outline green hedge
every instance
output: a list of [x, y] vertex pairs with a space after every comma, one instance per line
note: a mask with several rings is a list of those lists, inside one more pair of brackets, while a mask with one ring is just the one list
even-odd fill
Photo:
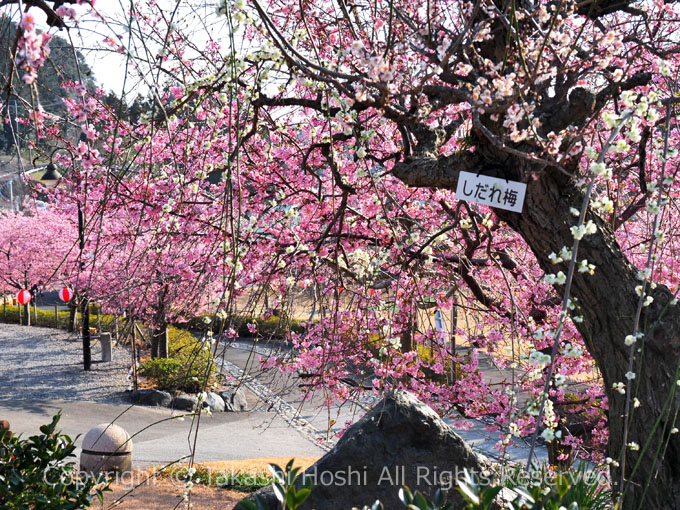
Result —
[[[34, 309], [30, 307], [31, 326], [55, 328], [68, 330], [70, 314], [69, 311], [59, 311], [56, 315], [54, 310], [37, 309], [37, 322]], [[17, 306], [8, 306], [4, 307], [0, 304], [0, 321], [5, 323], [14, 324], [20, 324], [20, 308], [24, 308]], [[102, 314], [100, 320], [101, 328], [103, 332], [115, 333], [115, 323], [114, 316], [109, 314]], [[90, 328], [97, 328], [98, 324], [98, 314], [92, 311], [97, 309], [93, 305], [90, 315]], [[126, 319], [119, 317], [118, 320], [119, 330], [122, 330], [126, 324]], [[77, 327], [81, 326], [81, 317], [79, 311]], [[23, 317], [23, 309], [21, 313]]]
[[[233, 319], [240, 337], [251, 337], [255, 336], [268, 339], [284, 337], [287, 331], [302, 333], [304, 329], [300, 321], [286, 317], [273, 317], [266, 319], [247, 316]], [[38, 319], [36, 323], [33, 307], [30, 310], [32, 326], [68, 329], [69, 311], [58, 311], [55, 324], [55, 310], [38, 309]], [[3, 309], [0, 304], [0, 321], [6, 323], [19, 324], [19, 306], [7, 306]], [[201, 315], [185, 323], [176, 325], [182, 329], [206, 331], [207, 326], [204, 318], [212, 319], [213, 315]], [[114, 316], [109, 314], [101, 314], [101, 331], [115, 333]], [[97, 328], [97, 307], [93, 304], [90, 314], [90, 324], [92, 328]], [[212, 329], [215, 334], [219, 333], [222, 327], [222, 321], [217, 320], [212, 323]], [[246, 326], [250, 323], [257, 323], [257, 332], [254, 336]], [[126, 323], [124, 318], [118, 317], [119, 330], [122, 330]], [[78, 317], [79, 325], [81, 320], [79, 310]]]
[[[297, 333], [303, 333], [304, 329], [300, 321], [286, 317], [288, 316], [278, 317], [274, 316], [268, 319], [249, 316], [233, 317], [233, 322], [240, 337], [255, 337], [268, 339], [285, 337], [287, 331], [291, 331]], [[218, 319], [213, 321], [214, 315], [202, 315], [192, 319], [187, 323], [183, 324], [182, 327], [191, 330], [199, 330], [204, 331], [209, 328], [206, 323], [206, 319], [210, 320], [213, 333], [218, 334], [223, 330], [227, 329], [229, 323], [229, 319], [225, 320], [223, 325], [223, 321]], [[257, 324], [257, 332], [255, 335], [250, 332], [247, 325], [253, 323]]]

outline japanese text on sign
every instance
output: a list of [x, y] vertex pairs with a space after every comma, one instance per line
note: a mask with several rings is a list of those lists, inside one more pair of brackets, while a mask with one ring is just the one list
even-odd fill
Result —
[[526, 184], [514, 181], [509, 181], [492, 177], [461, 171], [459, 176], [456, 194], [457, 198], [464, 201], [478, 203], [515, 212], [521, 212], [526, 192]]

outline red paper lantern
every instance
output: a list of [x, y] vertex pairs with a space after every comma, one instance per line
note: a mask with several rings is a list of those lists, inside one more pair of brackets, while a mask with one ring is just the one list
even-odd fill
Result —
[[58, 294], [60, 299], [65, 302], [69, 302], [72, 298], [73, 296], [73, 292], [70, 288], [66, 287], [63, 287], [59, 292]]
[[31, 296], [30, 292], [24, 289], [18, 292], [17, 297], [18, 302], [22, 305], [26, 305], [30, 302], [31, 298]]

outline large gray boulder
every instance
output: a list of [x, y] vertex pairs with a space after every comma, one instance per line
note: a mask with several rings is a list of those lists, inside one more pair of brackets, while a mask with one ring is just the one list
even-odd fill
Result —
[[[406, 484], [412, 491], [419, 490], [431, 499], [439, 486], [447, 492], [447, 499], [454, 509], [464, 507], [463, 499], [455, 489], [457, 479], [462, 478], [464, 468], [476, 474], [488, 476], [490, 463], [485, 457], [477, 454], [430, 408], [407, 392], [397, 391], [386, 397], [360, 420], [348, 429], [333, 449], [306, 471], [316, 485], [307, 501], [301, 506], [302, 510], [349, 510], [355, 507], [361, 508], [379, 499], [387, 510], [404, 508], [398, 497], [399, 489]], [[266, 500], [271, 510], [281, 508], [269, 486], [246, 498], [252, 500], [258, 495]]]
[[237, 412], [248, 411], [248, 405], [244, 389], [241, 387], [226, 389], [220, 393], [220, 395], [224, 401], [226, 411]]
[[172, 408], [178, 410], [193, 412], [197, 408], [198, 402], [198, 398], [193, 395], [184, 394], [180, 394], [175, 396], [172, 400]]
[[130, 395], [130, 399], [132, 403], [140, 405], [155, 406], [167, 407], [171, 404], [172, 396], [166, 392], [153, 389], [143, 389], [134, 391]]
[[212, 392], [208, 392], [204, 401], [203, 402], [203, 407], [208, 407], [213, 412], [225, 412], [225, 403], [221, 396], [216, 393]]

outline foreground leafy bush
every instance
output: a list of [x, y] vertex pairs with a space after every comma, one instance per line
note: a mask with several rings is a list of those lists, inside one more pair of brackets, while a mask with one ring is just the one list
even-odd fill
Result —
[[[274, 493], [284, 509], [291, 510], [297, 510], [309, 496], [314, 485], [309, 478], [303, 476], [301, 483], [296, 483], [301, 471], [300, 467], [293, 467], [294, 459], [291, 459], [284, 468], [274, 464], [268, 465], [273, 476], [273, 484]], [[238, 510], [268, 510], [269, 506], [258, 495], [254, 501], [241, 501], [236, 508]]]
[[[511, 483], [504, 483], [509, 490], [509, 500], [507, 508], [514, 510], [604, 510], [611, 507], [610, 492], [604, 489], [598, 484], [588, 480], [587, 472], [584, 465], [568, 473], [558, 473], [551, 477], [541, 478], [548, 481], [530, 486], [522, 486]], [[494, 508], [493, 502], [497, 495], [503, 490], [504, 486], [480, 486], [473, 476], [466, 472], [464, 480], [459, 480], [459, 490], [468, 503], [464, 510], [486, 510]], [[545, 470], [539, 470], [538, 474], [542, 476], [546, 475]]]
[[[0, 507], [4, 510], [52, 510], [57, 509], [64, 510], [90, 507], [90, 494], [96, 482], [93, 478], [77, 479], [77, 464], [69, 459], [74, 458], [75, 444], [69, 436], [60, 434], [56, 429], [60, 417], [59, 413], [53, 417], [51, 423], [40, 427], [41, 434], [22, 439], [18, 436], [8, 434], [0, 429]], [[102, 490], [98, 489], [95, 493], [101, 501]]]
[[[488, 486], [480, 485], [474, 476], [466, 471], [463, 479], [458, 481], [458, 490], [463, 496], [467, 503], [463, 510], [488, 510], [498, 508], [498, 496], [505, 488], [508, 493], [504, 508], [511, 510], [604, 510], [610, 508], [609, 492], [605, 491], [596, 483], [588, 482], [587, 469], [583, 466], [573, 471], [571, 476], [556, 474], [545, 483], [529, 487], [518, 486], [509, 482], [510, 489], [502, 485]], [[274, 493], [284, 510], [297, 510], [311, 493], [313, 485], [304, 475], [301, 482], [297, 481], [301, 468], [293, 468], [293, 459], [283, 468], [270, 463], [273, 480]], [[444, 502], [445, 497], [441, 489], [437, 489], [431, 501], [418, 491], [413, 493], [405, 485], [399, 492], [399, 499], [407, 510], [451, 510], [451, 506]], [[242, 501], [237, 505], [236, 510], [269, 510], [269, 505], [257, 495], [254, 501]], [[364, 506], [362, 510], [385, 510], [379, 500], [369, 506]]]

